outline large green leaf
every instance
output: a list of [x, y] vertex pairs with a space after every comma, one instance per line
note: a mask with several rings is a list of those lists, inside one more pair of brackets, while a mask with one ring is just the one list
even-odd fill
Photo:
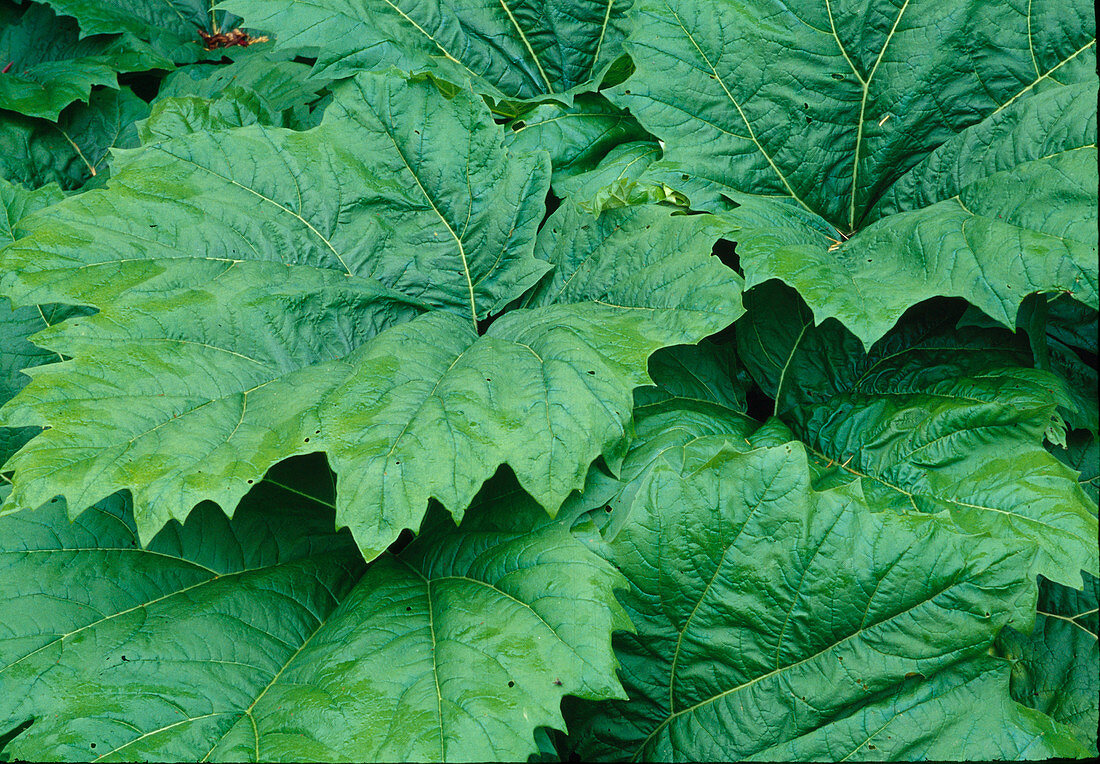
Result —
[[[16, 473], [7, 509], [37, 506], [60, 492], [76, 510], [124, 487], [133, 491], [143, 539], [205, 498], [230, 509], [270, 465], [291, 455], [326, 450], [340, 479], [338, 523], [350, 526], [368, 558], [382, 551], [404, 527], [416, 527], [431, 496], [459, 516], [483, 481], [508, 462], [525, 488], [552, 513], [582, 483], [590, 461], [619, 447], [630, 417], [632, 388], [648, 383], [645, 359], [660, 346], [697, 341], [740, 316], [740, 278], [709, 254], [721, 227], [709, 216], [670, 216], [665, 209], [623, 211], [618, 235], [601, 242], [591, 232], [617, 222], [564, 209], [547, 223], [540, 249], [559, 269], [532, 293], [531, 309], [507, 313], [480, 335], [474, 323], [508, 301], [553, 266], [532, 254], [548, 176], [545, 156], [509, 156], [484, 106], [464, 94], [447, 100], [424, 79], [413, 83], [362, 74], [327, 110], [323, 125], [305, 134], [255, 127], [158, 143], [126, 157], [109, 188], [65, 200], [4, 252], [5, 281], [21, 303], [65, 302], [95, 306], [99, 314], [43, 332], [36, 341], [75, 360], [34, 374], [34, 380], [3, 412], [13, 424], [50, 426], [9, 463]], [[602, 268], [568, 285], [555, 280], [583, 258]], [[406, 324], [430, 303], [440, 308]], [[255, 164], [234, 164], [233, 156], [248, 156]]]
[[1037, 572], [1070, 586], [1081, 586], [1080, 569], [1097, 573], [1096, 517], [1073, 474], [1042, 448], [1044, 435], [1057, 426], [1056, 407], [1068, 401], [1055, 376], [1028, 367], [1029, 352], [1007, 332], [997, 329], [955, 329], [957, 314], [938, 305], [907, 320], [865, 353], [858, 339], [831, 320], [816, 328], [792, 291], [773, 282], [748, 292], [749, 313], [738, 326], [738, 338], [747, 367], [776, 400], [776, 409], [808, 448], [831, 466], [861, 482], [867, 495], [900, 511], [946, 513], [961, 529], [973, 533], [988, 533], [1006, 543], [1040, 547]]
[[1076, 730], [1082, 743], [1095, 756], [1097, 752], [1098, 704], [1100, 697], [1100, 652], [1097, 641], [1100, 583], [1096, 577], [1085, 575], [1085, 590], [1079, 591], [1041, 580], [1036, 627], [1029, 636], [1010, 628], [1001, 633], [997, 643], [998, 652], [1012, 661], [1012, 696], [1021, 703], [1044, 713]]
[[615, 639], [629, 701], [579, 706], [569, 719], [584, 758], [696, 761], [777, 760], [1008, 759], [1083, 754], [1067, 729], [1007, 698], [1007, 666], [984, 655], [1003, 624], [1030, 625], [1036, 587], [1022, 575], [1029, 553], [950, 532], [928, 518], [871, 511], [857, 483], [820, 493], [811, 489], [806, 453], [796, 443], [741, 453], [707, 440], [685, 447], [682, 465], [659, 464], [646, 479], [629, 523], [610, 544], [610, 558], [632, 584], [623, 602], [638, 631]]
[[93, 92], [87, 104], [75, 103], [65, 108], [57, 122], [21, 116], [10, 112], [0, 113], [0, 177], [34, 188], [56, 182], [65, 190], [73, 190], [88, 185], [101, 185], [109, 174], [108, 162], [113, 148], [131, 148], [138, 145], [138, 135], [135, 123], [149, 115], [149, 105], [127, 88], [115, 89], [99, 89]]
[[638, 72], [611, 94], [666, 144], [664, 159], [648, 167], [647, 175], [687, 195], [695, 208], [714, 209], [727, 197], [752, 208], [735, 212], [746, 228], [739, 250], [749, 286], [777, 277], [799, 289], [819, 320], [836, 316], [867, 344], [881, 336], [911, 304], [936, 295], [962, 296], [1002, 323], [1012, 327], [1019, 302], [1030, 292], [1063, 290], [1094, 307], [1097, 301], [1096, 214], [1095, 22], [1089, 4], [1076, 0], [1031, 5], [1000, 0], [979, 5], [959, 0], [779, 3], [774, 0], [638, 0], [634, 32], [626, 44]]
[[475, 0], [459, 3], [448, 0], [307, 0], [229, 0], [220, 6], [242, 16], [249, 26], [274, 32], [279, 47], [308, 51], [317, 56], [317, 71], [337, 79], [361, 70], [376, 70], [396, 66], [407, 72], [429, 69], [454, 82], [470, 82], [479, 92], [500, 98], [523, 100], [551, 96], [569, 102], [573, 93], [595, 89], [604, 73], [620, 53], [626, 30], [625, 12], [633, 0]]
[[[58, 354], [33, 345], [27, 338], [31, 335], [52, 324], [83, 311], [64, 306], [26, 306], [13, 310], [7, 298], [0, 298], [0, 401], [7, 403], [30, 379], [22, 373], [23, 369], [62, 360]], [[64, 194], [54, 185], [30, 191], [0, 179], [0, 249], [22, 235], [20, 223], [23, 218], [62, 199]], [[39, 428], [7, 428], [0, 419], [0, 466], [38, 432]]]
[[559, 704], [565, 693], [593, 699], [624, 696], [615, 678], [610, 630], [629, 626], [611, 591], [622, 579], [520, 492], [490, 498], [461, 530], [437, 513], [414, 544], [365, 568], [348, 533], [333, 533], [332, 484], [321, 459], [321, 472], [288, 462], [250, 494], [231, 521], [209, 504], [197, 509], [182, 526], [173, 523], [142, 550], [128, 504], [113, 498], [69, 522], [62, 502], [0, 520], [0, 599], [7, 613], [0, 627], [0, 723], [6, 730], [33, 716], [34, 723], [8, 746], [12, 756], [36, 760], [231, 760], [266, 761], [521, 760], [535, 750], [534, 727], [563, 727]]
[[95, 34], [127, 32], [151, 43], [158, 52], [176, 62], [184, 63], [208, 57], [221, 58], [229, 49], [219, 49], [211, 55], [206, 52], [198, 30], [214, 33], [228, 31], [239, 23], [239, 19], [215, 7], [216, 0], [44, 0], [61, 14], [74, 17], [79, 23], [83, 34]]
[[71, 18], [60, 18], [45, 6], [30, 2], [21, 10], [5, 2], [0, 5], [0, 69], [7, 70], [0, 77], [0, 110], [56, 121], [63, 108], [77, 100], [87, 102], [92, 88], [98, 85], [117, 87], [117, 73], [169, 67], [170, 63], [130, 37], [104, 36], [83, 37], [76, 23]]

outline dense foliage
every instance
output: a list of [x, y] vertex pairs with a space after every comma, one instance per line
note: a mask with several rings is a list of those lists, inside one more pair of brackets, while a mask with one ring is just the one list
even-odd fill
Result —
[[812, 760], [1028, 759], [1095, 754], [1098, 715], [1097, 80], [1093, 4], [1076, 0], [226, 0], [0, 0], [0, 613], [0, 758], [43, 760]]

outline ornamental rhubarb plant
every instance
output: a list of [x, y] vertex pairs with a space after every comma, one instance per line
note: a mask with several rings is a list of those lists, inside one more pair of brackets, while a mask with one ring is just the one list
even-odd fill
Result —
[[910, 760], [1086, 758], [1097, 753], [1098, 292], [1095, 17], [1079, 0], [796, 0], [309, 0], [0, 0], [0, 749], [0, 759], [61, 761]]

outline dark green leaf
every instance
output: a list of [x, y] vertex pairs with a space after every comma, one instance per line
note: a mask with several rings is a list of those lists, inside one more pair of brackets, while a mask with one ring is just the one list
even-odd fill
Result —
[[1100, 653], [1097, 646], [1098, 620], [1098, 578], [1085, 575], [1085, 590], [1078, 591], [1046, 581], [1041, 582], [1035, 630], [1029, 635], [1010, 628], [1001, 633], [997, 645], [998, 652], [1012, 662], [1012, 695], [1018, 702], [1042, 712], [1075, 730], [1081, 743], [1094, 757], [1097, 753], [1098, 703], [1100, 696]]
[[149, 115], [149, 106], [126, 87], [120, 90], [102, 89], [93, 92], [87, 104], [75, 103], [64, 109], [57, 123], [16, 115], [10, 112], [0, 112], [0, 176], [32, 188], [57, 182], [64, 190], [73, 190], [88, 185], [101, 185], [108, 176], [112, 149], [138, 146], [138, 135], [135, 123]]
[[1043, 438], [1057, 421], [1056, 408], [1069, 400], [1055, 376], [1029, 367], [1030, 353], [1014, 336], [1000, 329], [955, 329], [956, 316], [936, 305], [904, 322], [865, 353], [858, 339], [831, 320], [815, 328], [789, 289], [771, 283], [748, 293], [749, 312], [737, 332], [745, 364], [765, 389], [776, 390], [777, 412], [789, 423], [799, 439], [829, 467], [836, 466], [858, 480], [876, 505], [901, 511], [943, 513], [967, 533], [987, 533], [1008, 544], [1040, 547], [1037, 572], [1067, 585], [1080, 586], [1080, 569], [1097, 572], [1096, 518], [1072, 474], [1042, 447]]
[[30, 2], [22, 12], [6, 4], [0, 5], [0, 69], [6, 70], [0, 77], [0, 120], [5, 119], [1, 110], [12, 111], [22, 115], [56, 121], [63, 108], [75, 101], [87, 102], [92, 88], [98, 85], [117, 87], [117, 73], [169, 67], [169, 62], [129, 36], [88, 36], [89, 30], [81, 30], [71, 18], [58, 18], [48, 7]]
[[522, 100], [551, 96], [570, 103], [573, 93], [595, 90], [603, 75], [619, 55], [626, 30], [625, 12], [632, 0], [475, 0], [456, 6], [442, 0], [378, 0], [366, 3], [341, 0], [316, 0], [306, 3], [289, 0], [230, 0], [221, 6], [243, 17], [248, 26], [274, 32], [279, 47], [317, 55], [317, 72], [338, 79], [362, 70], [382, 70], [394, 65], [407, 73], [430, 70], [453, 82], [469, 82], [479, 92], [499, 98]]
[[1006, 666], [984, 655], [1003, 624], [1029, 626], [1036, 589], [1020, 575], [1030, 554], [949, 532], [928, 518], [871, 511], [857, 484], [819, 493], [810, 488], [806, 454], [796, 443], [741, 453], [706, 441], [685, 448], [683, 465], [657, 465], [643, 484], [631, 520], [611, 544], [611, 559], [632, 584], [624, 602], [638, 633], [615, 638], [630, 701], [576, 707], [570, 722], [584, 758], [710, 761], [765, 760], [837, 761], [850, 759], [939, 758], [990, 759], [1083, 754], [1067, 729], [1008, 700]]

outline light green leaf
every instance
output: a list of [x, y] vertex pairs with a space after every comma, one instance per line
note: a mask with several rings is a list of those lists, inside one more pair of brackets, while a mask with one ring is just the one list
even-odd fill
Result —
[[219, 66], [197, 65], [183, 67], [167, 77], [160, 87], [149, 118], [139, 126], [142, 142], [146, 143], [196, 132], [223, 130], [253, 124], [258, 124], [307, 130], [319, 123], [322, 108], [311, 109], [319, 100], [318, 92], [329, 82], [311, 78], [309, 65], [285, 60], [258, 46], [251, 46], [237, 55], [233, 62]]
[[27, 190], [0, 177], [0, 212], [4, 213], [0, 219], [0, 249], [21, 236], [22, 232], [20, 225], [22, 219], [61, 200], [65, 196], [57, 186], [48, 186], [35, 190]]
[[66, 190], [102, 184], [109, 175], [109, 164], [112, 148], [133, 148], [139, 144], [135, 123], [149, 115], [149, 106], [126, 87], [119, 90], [100, 89], [93, 92], [87, 104], [75, 103], [64, 109], [57, 123], [16, 115], [10, 112], [0, 113], [0, 177], [34, 188], [56, 183]]
[[[629, 188], [629, 184], [640, 176], [649, 165], [661, 156], [660, 146], [654, 141], [635, 141], [614, 147], [603, 157], [595, 167], [585, 172], [562, 179], [555, 188], [567, 198], [594, 213], [615, 206], [628, 206], [628, 195], [619, 190]], [[611, 197], [604, 202], [602, 196]], [[614, 188], [610, 193], [604, 190]]]
[[[664, 141], [665, 157], [647, 168], [647, 177], [686, 195], [696, 209], [716, 210], [732, 202], [758, 208], [731, 213], [745, 228], [739, 251], [749, 287], [779, 277], [800, 291], [819, 320], [836, 316], [868, 345], [883, 335], [911, 305], [935, 295], [962, 296], [1005, 325], [1013, 327], [1017, 306], [1032, 291], [1067, 291], [1093, 307], [1097, 303], [1096, 210], [1095, 25], [1090, 8], [1078, 0], [1064, 0], [1049, 11], [1002, 0], [981, 5], [930, 0], [778, 4], [771, 0], [685, 0], [671, 5], [658, 0], [638, 0], [635, 30], [626, 45], [637, 66], [636, 75], [610, 92], [613, 101], [632, 110], [644, 127]], [[799, 231], [792, 206], [808, 219]], [[779, 70], [789, 72], [789, 80], [773, 76]]]
[[1007, 699], [1007, 668], [984, 655], [1003, 624], [1030, 625], [1036, 586], [1019, 574], [1031, 553], [953, 533], [927, 518], [871, 511], [857, 484], [819, 493], [811, 489], [806, 454], [796, 443], [743, 453], [701, 442], [686, 448], [684, 465], [659, 464], [645, 481], [630, 522], [611, 543], [611, 559], [632, 584], [623, 601], [638, 633], [615, 637], [629, 701], [576, 706], [569, 720], [583, 758], [705, 761], [919, 758], [923, 748], [934, 757], [951, 744], [954, 759], [990, 759], [1082, 754], [1066, 730]]
[[57, 12], [77, 19], [83, 34], [95, 34], [127, 32], [151, 43], [158, 52], [177, 63], [186, 63], [206, 58], [219, 58], [234, 51], [230, 48], [219, 49], [211, 53], [206, 51], [197, 30], [209, 32], [225, 32], [239, 25], [240, 20], [222, 10], [215, 9], [215, 0], [92, 0], [42, 0], [54, 8]]
[[0, 721], [12, 727], [30, 716], [35, 722], [8, 746], [13, 757], [52, 760], [371, 761], [406, 760], [521, 760], [534, 751], [536, 726], [563, 728], [559, 705], [565, 693], [591, 698], [621, 697], [609, 632], [630, 626], [610, 591], [622, 578], [522, 495], [489, 501], [460, 531], [437, 513], [414, 544], [365, 568], [347, 532], [333, 533], [329, 470], [308, 470], [300, 461], [284, 465], [247, 498], [231, 521], [209, 504], [197, 509], [184, 525], [167, 526], [146, 549], [140, 548], [128, 504], [113, 498], [69, 522], [61, 502], [0, 520], [0, 598], [9, 614], [0, 628]]
[[1058, 407], [1069, 401], [1055, 376], [1030, 367], [1027, 346], [1002, 330], [955, 329], [958, 314], [935, 305], [907, 320], [864, 354], [859, 340], [832, 320], [814, 328], [788, 288], [771, 283], [748, 293], [749, 314], [737, 327], [742, 359], [766, 391], [775, 390], [777, 412], [815, 455], [858, 480], [876, 505], [904, 512], [942, 513], [966, 533], [987, 533], [1008, 545], [1039, 546], [1036, 571], [1065, 585], [1080, 586], [1080, 569], [1097, 572], [1096, 517], [1073, 475], [1041, 445]]
[[1018, 702], [1042, 712], [1075, 730], [1081, 743], [1094, 757], [1097, 753], [1098, 701], [1100, 697], [1100, 652], [1097, 648], [1099, 583], [1097, 577], [1086, 575], [1084, 591], [1078, 591], [1042, 580], [1035, 629], [1029, 636], [1009, 627], [999, 636], [996, 647], [999, 653], [1012, 662], [1012, 695]]
[[[424, 80], [411, 83], [363, 75], [328, 108], [322, 126], [305, 133], [250, 127], [212, 136], [197, 134], [126, 154], [109, 189], [65, 200], [4, 252], [6, 282], [23, 303], [63, 302], [96, 306], [98, 314], [43, 332], [36, 341], [75, 360], [35, 372], [33, 382], [3, 412], [14, 425], [50, 427], [11, 461], [15, 486], [6, 508], [34, 507], [60, 493], [77, 509], [125, 487], [133, 492], [142, 539], [206, 498], [230, 509], [269, 466], [291, 455], [326, 450], [341, 481], [337, 522], [350, 527], [368, 559], [380, 553], [404, 528], [416, 528], [431, 497], [460, 517], [481, 484], [506, 462], [529, 492], [551, 513], [582, 483], [591, 460], [618, 450], [630, 418], [632, 388], [649, 383], [645, 360], [660, 347], [699, 340], [740, 316], [740, 278], [710, 255], [716, 222], [649, 209], [620, 215], [621, 237], [601, 244], [588, 231], [614, 222], [561, 211], [546, 227], [548, 257], [580, 257], [610, 265], [599, 276], [557, 287], [556, 275], [534, 291], [533, 310], [509, 312], [484, 329], [473, 322], [513, 297], [552, 266], [531, 255], [549, 173], [543, 157], [507, 155], [484, 107], [463, 94], [447, 101]], [[452, 129], [458, 121], [474, 131], [455, 152]], [[244, 155], [257, 164], [235, 165], [229, 157]], [[444, 307], [403, 325], [430, 305]]]
[[[744, 313], [739, 301], [729, 302], [728, 295], [729, 283], [741, 283], [740, 277], [731, 269], [724, 269], [717, 258], [709, 257], [713, 245], [726, 231], [724, 223], [709, 215], [688, 216], [672, 214], [669, 209], [653, 205], [617, 210], [594, 216], [566, 202], [547, 220], [540, 233], [535, 250], [535, 256], [553, 264], [553, 268], [523, 300], [525, 308], [590, 300], [611, 305], [657, 308], [665, 294], [677, 302], [682, 293], [693, 292], [707, 309], [728, 310], [727, 325]], [[669, 257], [675, 253], [690, 253], [691, 259]]]
[[569, 103], [575, 93], [596, 89], [600, 79], [622, 51], [621, 44], [626, 32], [626, 11], [632, 0], [475, 0], [456, 6], [442, 0], [379, 0], [367, 3], [350, 0], [228, 0], [219, 6], [243, 17], [247, 26], [272, 32], [280, 49], [308, 51], [317, 57], [316, 72], [336, 79], [363, 70], [381, 70], [394, 65], [406, 72], [433, 71], [449, 81], [469, 82], [478, 92], [498, 98], [525, 100], [551, 96]]
[[633, 117], [597, 94], [582, 94], [569, 106], [553, 103], [543, 104], [509, 123], [511, 130], [506, 140], [510, 150], [519, 153], [546, 149], [550, 151], [553, 170], [552, 184], [556, 191], [562, 183], [577, 175], [593, 170], [606, 154], [621, 144], [643, 140], [649, 136]]
[[0, 110], [9, 110], [25, 116], [56, 121], [63, 108], [75, 101], [87, 102], [92, 88], [99, 85], [118, 87], [117, 73], [170, 67], [171, 63], [129, 36], [86, 36], [89, 30], [80, 30], [71, 18], [58, 18], [48, 7], [29, 2], [22, 10], [7, 4], [0, 5], [0, 69], [7, 70], [0, 77]]

